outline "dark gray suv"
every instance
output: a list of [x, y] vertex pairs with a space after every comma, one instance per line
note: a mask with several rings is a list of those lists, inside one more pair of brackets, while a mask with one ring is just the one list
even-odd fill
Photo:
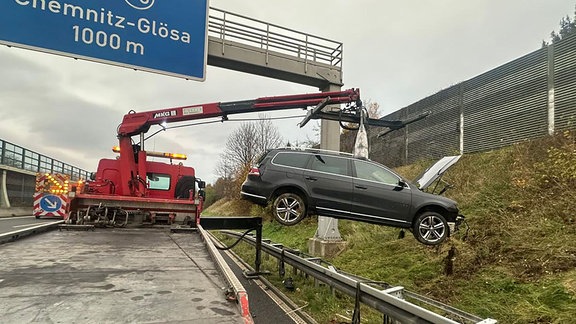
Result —
[[456, 231], [463, 218], [459, 213], [456, 202], [445, 197], [424, 192], [386, 167], [371, 160], [355, 158], [349, 154], [322, 150], [283, 148], [270, 150], [264, 154], [250, 171], [241, 189], [242, 197], [262, 205], [266, 205], [271, 202], [274, 218], [283, 225], [295, 225], [307, 215], [312, 214], [385, 225], [394, 227], [411, 229], [416, 239], [426, 245], [436, 245], [442, 243], [452, 231]]

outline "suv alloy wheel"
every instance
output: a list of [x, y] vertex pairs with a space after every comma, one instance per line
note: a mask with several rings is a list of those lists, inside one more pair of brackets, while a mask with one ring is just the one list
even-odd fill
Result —
[[299, 195], [295, 193], [291, 192], [287, 192], [279, 195], [273, 202], [272, 209], [274, 218], [281, 224], [289, 226], [294, 225], [301, 221], [306, 215], [307, 208], [304, 199]]
[[414, 223], [413, 234], [418, 241], [427, 245], [436, 245], [442, 243], [447, 237], [449, 233], [449, 226], [444, 216], [439, 213], [432, 211], [428, 211], [419, 215]]

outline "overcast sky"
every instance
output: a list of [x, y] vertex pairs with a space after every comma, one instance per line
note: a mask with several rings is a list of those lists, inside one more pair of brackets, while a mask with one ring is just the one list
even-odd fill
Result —
[[[548, 40], [551, 30], [557, 30], [560, 19], [567, 15], [574, 17], [574, 0], [421, 0], [386, 1], [366, 0], [299, 0], [285, 1], [253, 0], [247, 1], [211, 0], [210, 6], [344, 43], [344, 88], [361, 88], [362, 98], [380, 104], [382, 113], [388, 114], [447, 87], [468, 79], [540, 48], [542, 40]], [[0, 46], [0, 138], [90, 171], [95, 170], [99, 159], [103, 157], [114, 158], [111, 147], [116, 144], [116, 129], [124, 114], [131, 110], [141, 111], [212, 102], [233, 101], [275, 95], [316, 92], [315, 88], [212, 67], [207, 67], [206, 82], [187, 81], [177, 78], [14, 48]], [[198, 176], [210, 182], [215, 181], [214, 167], [229, 135], [240, 123], [229, 122], [169, 130], [149, 139], [147, 149], [184, 153], [189, 157], [185, 164], [195, 167]], [[291, 142], [303, 141], [316, 135], [311, 124], [300, 130], [297, 126], [298, 118], [276, 122], [282, 135]], [[303, 113], [299, 111], [269, 113], [271, 117]]]

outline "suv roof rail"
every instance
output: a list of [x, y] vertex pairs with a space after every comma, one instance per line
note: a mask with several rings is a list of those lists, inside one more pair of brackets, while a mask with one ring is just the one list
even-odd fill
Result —
[[338, 151], [323, 149], [304, 147], [279, 147], [278, 150], [286, 150], [303, 151], [310, 152], [323, 153], [327, 153], [340, 155], [349, 156], [353, 156], [353, 154], [351, 153]]

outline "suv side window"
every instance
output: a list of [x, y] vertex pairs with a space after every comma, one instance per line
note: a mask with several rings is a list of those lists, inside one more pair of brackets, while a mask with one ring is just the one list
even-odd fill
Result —
[[275, 164], [292, 167], [301, 168], [305, 168], [308, 161], [310, 155], [306, 154], [290, 152], [279, 152], [274, 158], [272, 162]]
[[311, 165], [310, 170], [318, 171], [347, 176], [348, 174], [348, 159], [329, 156], [317, 154], [314, 154]]
[[397, 185], [400, 179], [394, 174], [388, 170], [375, 164], [364, 161], [358, 160], [354, 160], [353, 162], [356, 172], [356, 177], [362, 179], [386, 184], [391, 185]]

